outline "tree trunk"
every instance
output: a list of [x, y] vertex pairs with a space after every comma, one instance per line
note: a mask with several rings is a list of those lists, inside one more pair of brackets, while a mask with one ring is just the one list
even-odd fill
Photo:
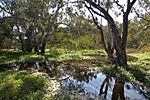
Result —
[[21, 42], [21, 48], [22, 52], [25, 52], [25, 49], [23, 44]]
[[127, 66], [127, 59], [126, 52], [125, 48], [123, 49], [121, 49], [121, 55], [120, 52], [116, 52], [116, 57], [117, 55], [116, 60], [116, 66], [123, 66], [123, 67]]
[[128, 14], [126, 11], [123, 16], [123, 31], [121, 35], [121, 42], [120, 40], [121, 44], [121, 52], [120, 53], [122, 54], [117, 54], [117, 65], [122, 66], [127, 66], [127, 61], [126, 48], [127, 41], [128, 31]]
[[[114, 41], [113, 36], [111, 30], [111, 28], [109, 22], [107, 21], [108, 26], [108, 30], [107, 41], [107, 52], [108, 58], [113, 64], [115, 60], [114, 59], [114, 54], [113, 56], [114, 50], [114, 43], [113, 39]], [[109, 13], [109, 8], [107, 8], [107, 12]], [[109, 0], [106, 1], [109, 2]]]
[[34, 50], [37, 54], [39, 51], [38, 46], [36, 44], [34, 47]]
[[108, 56], [108, 58], [113, 64], [115, 61], [113, 53], [115, 51], [111, 48], [108, 48], [106, 51]]
[[25, 48], [23, 39], [22, 38], [20, 34], [19, 36], [19, 41], [21, 44], [21, 48], [22, 52], [25, 52]]
[[30, 45], [26, 45], [26, 52], [31, 53], [32, 51], [32, 47]]
[[41, 53], [45, 54], [43, 53], [45, 53], [46, 43], [46, 39], [45, 37], [41, 47]]
[[[115, 42], [113, 42], [115, 46], [116, 56], [117, 56], [116, 61], [116, 65], [119, 66], [127, 66], [127, 59], [126, 50], [126, 46], [128, 31], [128, 16], [131, 10], [131, 9], [137, 0], [131, 0], [133, 1], [127, 0], [127, 6], [126, 11], [124, 11], [124, 7], [122, 8], [123, 16], [123, 30], [122, 35], [120, 35], [116, 25], [113, 19], [109, 13], [107, 13], [109, 12], [104, 9], [106, 8], [104, 8], [92, 0], [84, 0], [89, 4], [91, 5], [89, 6], [87, 6], [85, 2], [85, 6], [88, 8], [92, 15], [93, 18], [95, 16], [92, 13], [92, 12], [106, 19], [108, 22], [109, 23], [112, 34], [113, 40]], [[96, 9], [100, 11], [100, 13], [95, 10], [93, 9]]]
[[114, 41], [113, 39], [114, 43], [114, 48], [116, 52], [116, 59], [115, 60], [116, 66], [127, 66], [126, 50], [126, 46], [124, 45], [122, 45], [122, 41], [121, 36], [120, 36], [117, 28], [113, 21], [110, 20], [110, 22], [109, 20], [110, 26], [112, 30]]
[[[108, 44], [107, 49], [107, 53], [108, 57], [113, 64], [115, 60], [114, 59], [114, 54], [113, 56], [114, 50], [114, 43], [113, 39], [114, 41], [111, 30], [109, 23], [108, 24], [108, 30], [107, 43]], [[108, 11], [107, 10], [107, 12], [108, 12]]]
[[32, 47], [33, 49], [32, 44], [32, 42], [30, 37], [26, 37], [28, 38], [25, 42], [25, 48], [26, 52], [32, 52]]
[[28, 30], [26, 35], [27, 39], [25, 40], [25, 44], [26, 52], [32, 52], [32, 47], [33, 49], [32, 42], [32, 29], [33, 29], [31, 25]]

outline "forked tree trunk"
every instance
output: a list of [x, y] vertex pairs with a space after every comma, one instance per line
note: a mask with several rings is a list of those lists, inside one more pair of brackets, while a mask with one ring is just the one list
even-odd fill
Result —
[[[98, 24], [95, 19], [94, 16], [90, 10], [89, 10], [93, 18], [93, 20], [100, 32], [101, 36], [101, 43], [104, 49], [107, 54], [109, 59], [111, 59], [112, 62], [114, 62], [114, 54], [113, 56], [114, 51], [114, 47], [111, 42], [112, 42], [114, 41], [109, 41], [108, 39], [108, 43], [107, 41], [108, 45], [106, 48], [106, 41], [105, 43], [104, 33], [101, 25], [98, 25]], [[108, 29], [109, 27], [109, 33], [107, 34], [110, 34], [110, 30], [111, 30], [109, 25]], [[112, 38], [111, 36], [110, 38]], [[87, 6], [87, 8], [88, 8], [88, 7]]]
[[[94, 15], [93, 16], [92, 12], [106, 19], [108, 22], [110, 26], [114, 43], [115, 47], [116, 55], [116, 65], [119, 66], [127, 66], [127, 61], [126, 48], [126, 44], [128, 32], [128, 16], [131, 10], [131, 9], [137, 0], [131, 0], [133, 1], [127, 0], [127, 6], [125, 11], [123, 6], [121, 7], [123, 15], [123, 30], [122, 35], [120, 35], [118, 30], [113, 19], [109, 13], [101, 6], [92, 0], [84, 0], [86, 1], [85, 5], [89, 10], [91, 13], [93, 17]], [[100, 13], [93, 9], [96, 9], [100, 11], [102, 13]], [[86, 4], [87, 3], [91, 6], [87, 6]], [[118, 2], [115, 3], [118, 5]], [[100, 2], [100, 0], [99, 0], [99, 4]], [[105, 50], [107, 49], [105, 48], [104, 48]], [[110, 53], [111, 55], [111, 52]]]
[[127, 66], [127, 62], [126, 51], [126, 43], [125, 41], [122, 45], [122, 39], [120, 35], [119, 36], [119, 32], [114, 22], [112, 21], [114, 20], [109, 20], [110, 26], [112, 30], [114, 41], [113, 39], [114, 43], [114, 48], [116, 52], [116, 59], [115, 60], [116, 66]]

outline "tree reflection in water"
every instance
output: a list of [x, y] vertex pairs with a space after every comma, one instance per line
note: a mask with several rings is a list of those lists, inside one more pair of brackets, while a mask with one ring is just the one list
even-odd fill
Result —
[[112, 100], [125, 100], [124, 91], [124, 84], [126, 83], [120, 80], [116, 80], [115, 83], [112, 93]]
[[[105, 100], [107, 96], [108, 87], [110, 86], [111, 88], [111, 85], [110, 85], [112, 81], [112, 78], [108, 76], [104, 79], [104, 80], [100, 88], [100, 92], [99, 95], [101, 96], [103, 93], [104, 95]], [[105, 91], [104, 89], [105, 86]], [[103, 90], [104, 90], [104, 91], [103, 92]]]
[[[115, 80], [114, 89], [113, 87], [112, 94], [112, 100], [125, 100], [124, 91], [124, 83], [126, 83], [120, 80]], [[109, 87], [112, 88], [111, 84], [112, 82], [112, 77], [108, 76], [106, 76], [106, 77], [102, 83], [102, 85], [101, 85], [99, 94], [101, 97], [104, 93], [104, 97], [106, 100], [107, 96], [107, 92]]]

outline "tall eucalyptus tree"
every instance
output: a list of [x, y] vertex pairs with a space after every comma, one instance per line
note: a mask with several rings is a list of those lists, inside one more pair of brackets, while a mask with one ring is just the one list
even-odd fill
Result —
[[[110, 2], [109, 5], [113, 5], [115, 4], [119, 9], [120, 10], [120, 14], [122, 14], [123, 21], [122, 26], [122, 33], [119, 33], [119, 31], [115, 23], [115, 20], [113, 18], [112, 14], [111, 14], [107, 12], [105, 4], [109, 4], [103, 0], [85, 0], [85, 4], [86, 6], [90, 11], [93, 15], [93, 16], [96, 15], [99, 17], [102, 17], [108, 21], [112, 34], [114, 46], [114, 48], [116, 52], [116, 65], [119, 66], [126, 66], [127, 64], [126, 46], [127, 42], [128, 30], [128, 17], [131, 11], [134, 4], [135, 4], [136, 0], [127, 0], [125, 4], [124, 3], [122, 4], [119, 2], [122, 0], [112, 0], [108, 2]], [[99, 25], [98, 26], [101, 28]], [[111, 6], [113, 7], [115, 6]]]

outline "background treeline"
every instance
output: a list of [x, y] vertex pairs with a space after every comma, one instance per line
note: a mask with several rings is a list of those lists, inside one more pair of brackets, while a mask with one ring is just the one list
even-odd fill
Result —
[[[53, 31], [55, 32], [49, 36], [46, 48], [50, 48], [54, 47], [58, 48], [75, 49], [97, 49], [101, 48], [100, 41], [101, 43], [101, 37], [99, 32], [95, 25], [88, 19], [82, 17], [82, 19], [78, 20], [77, 21], [74, 25], [75, 26], [66, 26], [58, 27], [57, 30]], [[149, 46], [150, 40], [150, 30], [144, 25], [149, 23], [143, 19], [139, 20], [135, 17], [134, 19], [130, 21], [129, 26], [129, 35], [127, 41], [127, 47], [130, 48], [139, 49], [143, 47], [144, 46]], [[1, 19], [1, 24], [5, 29], [1, 29], [0, 32], [0, 49], [21, 49], [21, 45], [19, 40], [18, 42], [18, 36], [17, 36], [14, 34], [10, 34], [11, 32], [11, 30], [7, 30], [10, 28], [8, 27], [11, 27], [9, 23], [5, 21], [4, 22], [2, 17]], [[108, 33], [108, 27], [104, 25], [103, 29], [105, 33]], [[118, 22], [118, 26], [120, 25], [120, 28], [121, 26]], [[149, 18], [150, 20], [150, 17]]]
[[[5, 49], [18, 49], [23, 51], [24, 52], [32, 52], [32, 51], [44, 53], [46, 48], [50, 48], [54, 47], [58, 48], [77, 49], [98, 49], [102, 47], [101, 44], [101, 38], [100, 31], [98, 30], [91, 17], [87, 17], [87, 16], [84, 11], [80, 9], [84, 8], [79, 4], [75, 6], [73, 6], [66, 1], [60, 0], [11, 0], [2, 0], [0, 4], [0, 50]], [[127, 46], [128, 48], [132, 48], [139, 49], [144, 46], [149, 45], [150, 41], [150, 35], [149, 22], [150, 18], [149, 13], [144, 13], [146, 14], [142, 16], [146, 19], [140, 19], [136, 17], [129, 22], [129, 28], [128, 33]], [[107, 25], [102, 27], [105, 34], [105, 38], [107, 38], [108, 32], [109, 29]], [[116, 25], [120, 28], [120, 34], [121, 32], [122, 24], [116, 21]]]

